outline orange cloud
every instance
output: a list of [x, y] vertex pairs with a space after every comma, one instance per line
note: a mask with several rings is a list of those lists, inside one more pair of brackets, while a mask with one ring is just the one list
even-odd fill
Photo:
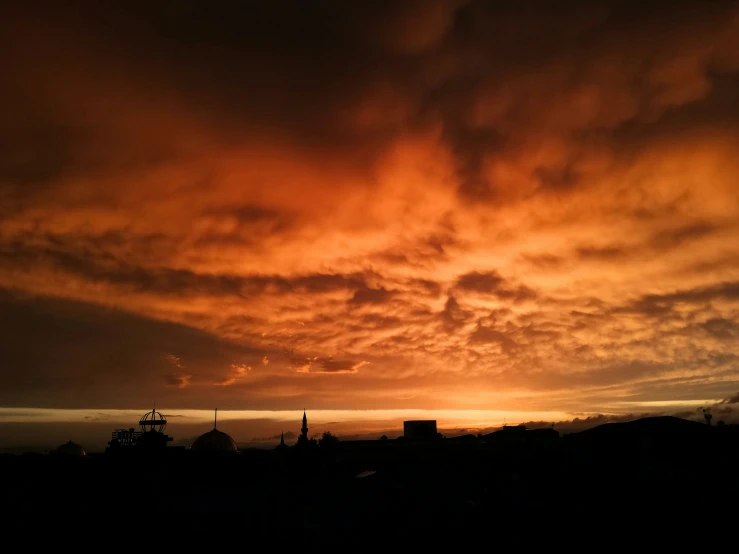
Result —
[[165, 378], [168, 385], [183, 389], [188, 387], [192, 378], [192, 374], [180, 373], [165, 374]]
[[218, 383], [219, 385], [226, 386], [232, 385], [245, 376], [250, 372], [252, 368], [243, 364], [231, 364], [228, 374], [225, 378], [219, 380]]
[[[276, 407], [485, 408], [605, 412], [626, 398], [660, 402], [669, 394], [690, 398], [727, 398], [736, 391], [739, 374], [732, 341], [738, 323], [739, 237], [737, 71], [738, 11], [729, 3], [664, 3], [659, 10], [592, 1], [525, 10], [509, 4], [473, 1], [355, 6], [345, 2], [298, 16], [265, 8], [266, 20], [245, 17], [237, 5], [216, 13], [200, 6], [176, 25], [162, 25], [172, 14], [90, 6], [82, 19], [60, 8], [41, 15], [22, 6], [4, 7], [0, 82], [9, 99], [0, 104], [4, 140], [0, 158], [0, 300], [7, 314], [0, 345], [8, 354], [0, 365], [0, 404], [75, 406], [77, 387], [95, 382], [90, 395], [111, 404], [171, 399], [184, 407]], [[311, 34], [301, 48], [291, 47], [295, 25]]]

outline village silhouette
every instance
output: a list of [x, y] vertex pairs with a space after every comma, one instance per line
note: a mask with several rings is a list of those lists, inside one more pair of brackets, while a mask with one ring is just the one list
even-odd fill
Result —
[[710, 409], [704, 411], [705, 423], [663, 415], [604, 425], [563, 435], [552, 427], [529, 429], [524, 425], [507, 425], [492, 433], [443, 437], [434, 420], [404, 422], [403, 435], [394, 439], [342, 440], [327, 431], [318, 439], [309, 436], [308, 413], [303, 414], [301, 435], [289, 446], [283, 437], [275, 449], [240, 448], [218, 424], [216, 410], [213, 429], [198, 437], [189, 448], [172, 445], [165, 416], [153, 409], [141, 417], [138, 428], [115, 429], [104, 453], [87, 453], [83, 446], [71, 441], [46, 454], [32, 453], [0, 455], [3, 494], [7, 515], [39, 522], [77, 520], [81, 510], [91, 530], [125, 520], [143, 509], [140, 521], [147, 532], [172, 526], [215, 542], [223, 528], [257, 541], [279, 541], [278, 550], [300, 548], [306, 551], [371, 551], [389, 544], [404, 544], [434, 550], [451, 537], [457, 546], [473, 544], [480, 533], [509, 532], [542, 522], [619, 518], [629, 517], [628, 531], [639, 525], [652, 530], [656, 517], [671, 513], [677, 506], [716, 507], [737, 492], [736, 466], [739, 459], [739, 425], [713, 424]]

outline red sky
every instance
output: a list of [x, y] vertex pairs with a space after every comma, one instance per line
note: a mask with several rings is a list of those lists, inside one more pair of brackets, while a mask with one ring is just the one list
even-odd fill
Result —
[[535, 412], [556, 412], [567, 417], [687, 409], [727, 400], [739, 390], [739, 223], [739, 7], [736, 2], [438, 2], [159, 2], [155, 3], [31, 2], [0, 8], [0, 330], [0, 408], [145, 409], [154, 401], [175, 410], [219, 408], [225, 410], [491, 410], [520, 413], [522, 422]]

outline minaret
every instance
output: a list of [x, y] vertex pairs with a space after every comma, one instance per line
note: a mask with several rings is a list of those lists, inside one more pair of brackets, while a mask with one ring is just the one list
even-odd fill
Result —
[[284, 439], [284, 432], [282, 432], [281, 435], [281, 439], [280, 446], [285, 446]]
[[301, 432], [304, 438], [306, 439], [308, 438], [308, 434], [307, 417], [304, 409], [303, 421], [302, 424]]

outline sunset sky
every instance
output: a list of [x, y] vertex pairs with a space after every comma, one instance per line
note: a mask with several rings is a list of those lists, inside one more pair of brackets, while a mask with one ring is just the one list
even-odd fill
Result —
[[129, 427], [152, 405], [189, 423], [168, 428], [177, 440], [207, 429], [215, 406], [227, 414], [221, 427], [242, 442], [298, 430], [304, 407], [326, 428], [349, 434], [401, 429], [406, 414], [439, 419], [440, 427], [487, 427], [507, 422], [554, 421], [645, 413], [696, 413], [708, 405], [731, 420], [739, 382], [739, 3], [717, 1], [326, 1], [202, 2], [176, 0], [153, 2], [7, 2], [0, 13], [0, 446], [90, 436], [91, 424], [103, 446], [116, 423]]

